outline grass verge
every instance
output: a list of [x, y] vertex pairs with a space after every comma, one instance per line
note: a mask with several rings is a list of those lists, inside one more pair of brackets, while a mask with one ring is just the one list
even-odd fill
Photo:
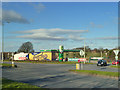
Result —
[[[13, 67], [12, 64], [4, 63], [0, 63], [1, 66], [6, 68], [10, 68]], [[17, 65], [14, 65], [14, 67], [17, 67]]]
[[4, 67], [12, 67], [12, 64], [2, 63], [0, 63], [1, 66]]
[[[75, 61], [69, 62], [71, 61], [67, 62], [69, 61], [65, 62], [53, 61], [39, 61], [35, 60], [37, 61], [33, 60], [27, 60], [23, 61], [13, 61], [16, 62], [20, 62], [31, 63], [35, 63], [48, 64], [75, 64], [79, 62], [73, 62]], [[86, 64], [96, 64], [94, 63], [87, 63], [89, 62], [85, 63]], [[4, 60], [7, 61], [9, 60]]]
[[119, 66], [112, 66], [114, 65], [108, 67], [115, 68], [120, 68], [120, 64]]
[[2, 78], [2, 86], [3, 90], [5, 88], [41, 88], [39, 87], [25, 83], [18, 82], [14, 81], [4, 78]]
[[[69, 70], [69, 71], [78, 73], [82, 73], [92, 75], [98, 75], [103, 76], [114, 77], [118, 77], [118, 72], [112, 72], [102, 71], [90, 70]], [[120, 74], [120, 73], [119, 72], [119, 74]]]

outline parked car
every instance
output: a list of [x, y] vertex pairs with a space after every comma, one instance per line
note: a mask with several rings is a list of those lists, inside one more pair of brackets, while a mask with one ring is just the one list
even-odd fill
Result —
[[107, 66], [107, 64], [106, 60], [98, 60], [97, 66]]
[[112, 62], [112, 66], [113, 65], [119, 64], [120, 66], [120, 60], [116, 60]]

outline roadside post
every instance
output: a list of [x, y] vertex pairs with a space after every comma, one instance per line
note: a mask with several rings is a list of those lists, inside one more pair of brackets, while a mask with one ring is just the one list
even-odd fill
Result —
[[9, 59], [9, 52], [8, 55], [7, 59]]
[[80, 63], [76, 63], [76, 70], [80, 70]]
[[[85, 47], [86, 49], [85, 44], [85, 39], [84, 42], [84, 60], [85, 58]], [[85, 60], [84, 63], [85, 65]]]
[[[85, 59], [85, 51], [81, 50], [80, 51], [80, 56], [84, 56], [84, 59]], [[82, 70], [83, 68], [83, 63], [80, 64], [81, 68]], [[85, 60], [84, 60], [84, 64], [85, 64]]]
[[16, 66], [15, 65], [13, 61], [14, 59], [14, 53], [12, 53], [12, 67]]
[[[85, 56], [85, 52], [82, 50], [80, 50], [80, 56]], [[83, 68], [83, 63], [81, 61], [80, 66], [81, 71]], [[84, 63], [85, 65], [85, 61], [84, 59]], [[85, 57], [84, 58], [85, 60]]]
[[82, 70], [83, 68], [79, 59], [77, 64], [76, 62], [76, 70]]
[[80, 66], [80, 70], [83, 70], [83, 63], [81, 61]]
[[[113, 50], [113, 52], [114, 52], [116, 56], [115, 57], [116, 60], [118, 60], [118, 56], [119, 50]], [[117, 62], [116, 65], [117, 67]]]

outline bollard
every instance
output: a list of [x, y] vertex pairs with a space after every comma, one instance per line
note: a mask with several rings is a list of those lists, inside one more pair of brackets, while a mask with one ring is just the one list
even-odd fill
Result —
[[15, 65], [13, 61], [12, 62], [12, 67], [16, 66]]
[[82, 71], [83, 69], [83, 63], [81, 63], [80, 68]]
[[76, 70], [80, 70], [80, 64], [78, 63], [76, 63]]

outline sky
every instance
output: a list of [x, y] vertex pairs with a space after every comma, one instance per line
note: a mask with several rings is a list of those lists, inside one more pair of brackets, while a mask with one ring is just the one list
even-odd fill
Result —
[[94, 48], [106, 48], [110, 49], [114, 48], [118, 46], [118, 3], [116, 2], [3, 2], [2, 5], [2, 20], [4, 24], [4, 51], [8, 52], [9, 51], [17, 51], [21, 45], [25, 42], [29, 41], [32, 42], [35, 51], [39, 51], [41, 49], [58, 49], [59, 45], [63, 45], [65, 49], [70, 49], [74, 48], [81, 47], [85, 44], [87, 46], [88, 46], [93, 49]]

